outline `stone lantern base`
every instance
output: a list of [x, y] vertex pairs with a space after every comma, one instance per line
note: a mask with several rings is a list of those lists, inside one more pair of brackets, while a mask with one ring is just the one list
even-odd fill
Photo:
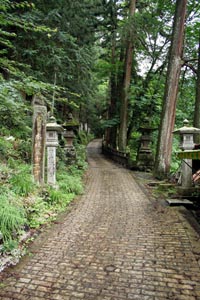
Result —
[[137, 168], [141, 171], [151, 171], [153, 167], [154, 163], [154, 157], [151, 150], [150, 146], [152, 141], [152, 132], [156, 129], [145, 126], [144, 127], [140, 127], [139, 130], [142, 134], [140, 140], [140, 144], [138, 152], [136, 162], [137, 160]]
[[75, 162], [76, 156], [76, 151], [74, 147], [75, 146], [71, 146], [67, 145], [69, 146], [65, 146], [64, 150], [65, 154], [65, 158], [67, 163], [71, 163], [70, 164]]
[[74, 162], [76, 158], [76, 152], [75, 148], [73, 144], [73, 140], [75, 136], [74, 132], [72, 131], [74, 130], [65, 130], [63, 136], [65, 140], [66, 143], [64, 147], [65, 157], [66, 159], [66, 163], [74, 163]]
[[141, 171], [151, 171], [153, 167], [154, 163], [154, 158], [152, 153], [151, 150], [147, 150], [149, 151], [141, 151], [138, 153], [137, 160], [137, 168]]

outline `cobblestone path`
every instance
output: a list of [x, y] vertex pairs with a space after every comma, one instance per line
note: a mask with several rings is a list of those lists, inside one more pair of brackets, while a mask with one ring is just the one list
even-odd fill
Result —
[[89, 161], [90, 167], [85, 194], [77, 201], [68, 214], [46, 236], [32, 256], [25, 258], [18, 266], [11, 269], [10, 274], [0, 286], [0, 299], [39, 300], [43, 299], [62, 300], [121, 300], [125, 299], [152, 300], [192, 300], [200, 299], [200, 269], [198, 261], [198, 237], [179, 212], [174, 208], [158, 206], [146, 196], [134, 179], [131, 172], [104, 159], [97, 151], [98, 141], [91, 143], [89, 147]]

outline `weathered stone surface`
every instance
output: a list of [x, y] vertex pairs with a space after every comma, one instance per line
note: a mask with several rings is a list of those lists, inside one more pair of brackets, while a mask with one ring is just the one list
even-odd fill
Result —
[[32, 141], [33, 139], [32, 152], [33, 176], [36, 183], [43, 184], [44, 182], [44, 176], [45, 156], [45, 152], [46, 130], [46, 126], [47, 110], [46, 106], [40, 105], [35, 105], [34, 103], [33, 108], [33, 134]]
[[173, 206], [174, 205], [187, 205], [185, 206], [191, 205], [189, 206], [193, 205], [193, 202], [187, 199], [166, 199], [166, 201], [167, 201], [169, 205]]
[[3, 281], [0, 290], [0, 299], [39, 300], [43, 299], [54, 300], [121, 300], [125, 299], [144, 300], [161, 300], [174, 299], [200, 300], [200, 270], [197, 251], [199, 244], [198, 237], [179, 208], [163, 207], [156, 206], [143, 192], [134, 179], [131, 172], [107, 161], [95, 150], [98, 143], [93, 141], [90, 145], [89, 162], [90, 166], [87, 181], [85, 194], [72, 206], [70, 212], [63, 217], [58, 224], [47, 233], [43, 233], [34, 244], [32, 250], [33, 255], [25, 257], [18, 266], [10, 270], [10, 276]]

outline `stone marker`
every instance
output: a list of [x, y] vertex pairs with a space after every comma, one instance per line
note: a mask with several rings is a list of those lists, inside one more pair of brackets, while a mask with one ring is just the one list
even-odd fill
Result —
[[46, 138], [47, 156], [47, 184], [54, 186], [56, 185], [56, 149], [58, 146], [59, 145], [58, 140], [58, 132], [60, 132], [62, 131], [62, 127], [58, 124], [56, 123], [56, 119], [52, 116], [50, 119], [49, 123], [47, 123], [46, 128], [47, 134]]
[[44, 184], [44, 178], [45, 170], [44, 172], [45, 164], [45, 151], [46, 131], [46, 127], [47, 109], [42, 99], [38, 96], [34, 96], [32, 104], [33, 104], [33, 118], [32, 139], [32, 159], [33, 173], [34, 181], [39, 184], [42, 185]]

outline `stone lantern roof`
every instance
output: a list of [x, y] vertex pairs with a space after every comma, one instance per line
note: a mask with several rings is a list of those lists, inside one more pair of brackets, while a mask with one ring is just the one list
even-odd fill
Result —
[[189, 126], [189, 122], [186, 118], [183, 122], [184, 126], [180, 128], [173, 131], [173, 133], [177, 134], [176, 133], [183, 135], [181, 134], [187, 134], [200, 133], [200, 128], [196, 128], [196, 127]]
[[52, 131], [61, 132], [63, 131], [63, 127], [61, 125], [57, 124], [56, 120], [54, 116], [51, 116], [48, 123], [47, 122], [46, 127], [47, 131]]

